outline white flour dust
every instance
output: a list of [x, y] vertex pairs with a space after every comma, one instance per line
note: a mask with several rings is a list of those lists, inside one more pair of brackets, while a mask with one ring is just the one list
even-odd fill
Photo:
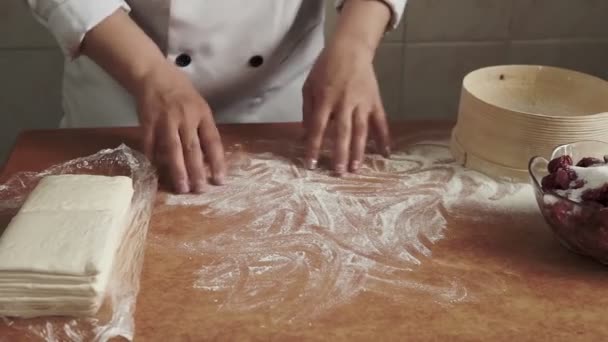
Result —
[[364, 168], [356, 175], [348, 175], [338, 179], [325, 172], [303, 170], [297, 162], [275, 154], [233, 153], [229, 185], [213, 188], [203, 195], [167, 196], [166, 205], [201, 206], [201, 224], [220, 223], [226, 229], [202, 241], [189, 241], [180, 246], [185, 252], [203, 254], [214, 262], [204, 264], [195, 274], [194, 288], [223, 294], [220, 305], [225, 309], [242, 310], [284, 307], [295, 308], [298, 313], [285, 311], [283, 318], [291, 319], [299, 315], [312, 316], [349, 300], [361, 292], [370, 291], [397, 296], [406, 289], [429, 295], [438, 302], [451, 303], [467, 300], [467, 289], [454, 278], [436, 274], [431, 282], [415, 278], [416, 269], [430, 259], [432, 245], [445, 236], [447, 215], [452, 215], [452, 209], [470, 202], [492, 210], [537, 210], [531, 187], [498, 183], [475, 172], [465, 170], [453, 162], [447, 143], [442, 136], [440, 140], [411, 142], [405, 140], [389, 160], [374, 156], [368, 157]]

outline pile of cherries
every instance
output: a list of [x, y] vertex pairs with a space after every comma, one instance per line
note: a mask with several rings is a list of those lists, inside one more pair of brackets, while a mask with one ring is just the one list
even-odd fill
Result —
[[[565, 200], [562, 196], [558, 196], [559, 192], [582, 188], [585, 184], [585, 180], [580, 178], [573, 166], [573, 159], [569, 156], [561, 156], [551, 161], [548, 166], [549, 174], [542, 179], [542, 189], [545, 194], [552, 193], [552, 195], [543, 195], [543, 203], [541, 207], [544, 216], [554, 232], [559, 238], [562, 243], [575, 252], [592, 257], [604, 264], [608, 264], [608, 178], [606, 184], [596, 189], [586, 189], [580, 196], [581, 205]], [[586, 168], [608, 165], [608, 156], [603, 159], [591, 158], [585, 158], [576, 164], [577, 167]], [[557, 196], [551, 200], [546, 196]]]
[[[545, 192], [560, 190], [564, 190], [579, 189], [583, 187], [585, 183], [583, 179], [579, 179], [578, 175], [572, 167], [574, 162], [570, 156], [564, 155], [551, 160], [548, 166], [549, 174], [542, 179], [542, 187]], [[605, 207], [608, 207], [608, 178], [607, 183], [600, 188], [596, 189], [588, 189], [583, 192], [581, 199], [585, 202], [594, 202], [600, 204]], [[608, 155], [602, 160], [597, 158], [587, 157], [580, 160], [575, 166], [584, 168], [607, 165], [608, 161]]]

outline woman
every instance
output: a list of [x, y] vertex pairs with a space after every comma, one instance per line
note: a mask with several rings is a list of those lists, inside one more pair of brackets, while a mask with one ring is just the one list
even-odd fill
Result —
[[[324, 1], [320, 0], [174, 0], [27, 0], [34, 14], [53, 34], [66, 54], [63, 89], [64, 127], [120, 126], [138, 125], [142, 127], [145, 152], [149, 157], [168, 169], [176, 191], [182, 193], [203, 191], [209, 178], [216, 184], [223, 184], [225, 172], [224, 153], [216, 122], [298, 121], [303, 117], [306, 134], [306, 164], [314, 170], [328, 123], [332, 119], [335, 145], [332, 155], [332, 167], [337, 174], [358, 170], [363, 158], [369, 126], [384, 154], [390, 154], [388, 126], [372, 64], [373, 56], [383, 34], [397, 26], [403, 13], [406, 0], [350, 0], [336, 1], [341, 14], [336, 30], [325, 48], [323, 38]], [[204, 160], [209, 162], [210, 176], [205, 175]]]

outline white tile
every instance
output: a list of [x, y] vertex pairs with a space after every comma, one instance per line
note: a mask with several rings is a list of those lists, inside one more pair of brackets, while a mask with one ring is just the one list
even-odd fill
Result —
[[374, 63], [383, 101], [387, 115], [392, 118], [398, 118], [401, 114], [400, 108], [403, 89], [402, 81], [403, 77], [402, 69], [403, 63], [403, 47], [402, 43], [386, 43], [379, 46]]
[[430, 43], [408, 44], [405, 51], [404, 84], [404, 92], [402, 108], [404, 117], [410, 118], [445, 119], [456, 119], [463, 77], [468, 73], [481, 67], [504, 64], [507, 59], [506, 43], [500, 42], [494, 43]]
[[30, 49], [28, 50], [0, 50], [0, 70], [2, 74], [0, 81], [0, 162], [5, 158], [13, 143], [14, 139], [19, 132], [24, 129], [57, 127], [61, 114], [60, 96], [61, 92], [61, 80], [63, 57], [59, 51], [54, 49], [46, 49], [40, 50]]
[[511, 5], [511, 1], [503, 0], [409, 0], [406, 10], [406, 22], [405, 35], [407, 41], [472, 41], [504, 39], [508, 37]]
[[515, 39], [569, 38], [608, 37], [608, 1], [604, 0], [513, 0], [512, 28], [511, 37]]
[[21, 48], [52, 47], [56, 46], [56, 41], [46, 29], [34, 19], [24, 0], [2, 0], [0, 3], [0, 48]]

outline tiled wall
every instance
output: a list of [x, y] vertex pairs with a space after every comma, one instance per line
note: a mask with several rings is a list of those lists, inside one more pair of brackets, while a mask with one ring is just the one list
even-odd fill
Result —
[[52, 37], [33, 20], [25, 7], [25, 0], [0, 0], [0, 165], [1, 165], [15, 137], [20, 130], [30, 128], [56, 127], [60, 115], [60, 93], [62, 58]]
[[[393, 118], [451, 118], [455, 116], [462, 77], [469, 71], [488, 65], [512, 63], [546, 64], [566, 67], [594, 74], [608, 79], [608, 0], [409, 0], [405, 24], [387, 36], [378, 53], [376, 65], [387, 110]], [[55, 127], [61, 113], [59, 96], [62, 58], [53, 40], [31, 17], [24, 7], [24, 0], [1, 0], [0, 8], [0, 164], [18, 131], [25, 128]], [[328, 32], [334, 23], [334, 11], [329, 11]], [[333, 1], [327, 1], [330, 8]]]
[[389, 112], [393, 118], [454, 118], [457, 111], [462, 77], [471, 71], [484, 66], [500, 64], [540, 64], [564, 67], [585, 72], [608, 79], [608, 1], [602, 0], [409, 0], [405, 23], [398, 31], [388, 36], [382, 45], [376, 62], [382, 84], [384, 98]]
[[461, 79], [466, 73], [483, 66], [501, 64], [541, 64], [567, 67], [608, 78], [608, 1], [603, 0], [410, 0], [403, 42], [404, 52], [404, 64], [399, 113], [405, 117], [431, 117], [436, 118], [455, 117], [460, 91]]

